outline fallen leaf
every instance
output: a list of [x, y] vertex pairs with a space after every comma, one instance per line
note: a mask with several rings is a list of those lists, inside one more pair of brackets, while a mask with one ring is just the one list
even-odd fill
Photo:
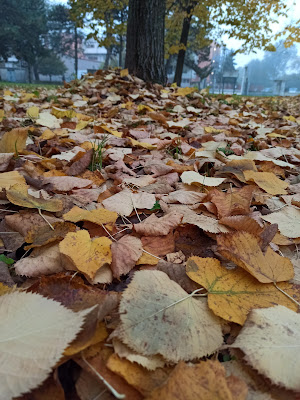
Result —
[[275, 384], [299, 392], [300, 388], [299, 374], [300, 366], [300, 356], [299, 352], [300, 334], [300, 317], [297, 313], [277, 304], [277, 307], [257, 310], [253, 310], [249, 316], [242, 330], [231, 347], [240, 348], [245, 354], [244, 359], [260, 373], [267, 377]]
[[15, 264], [15, 272], [20, 275], [31, 277], [35, 277], [45, 275], [53, 274], [64, 270], [63, 265], [60, 254], [58, 244], [53, 245], [49, 245], [41, 248], [36, 248], [29, 256], [19, 260]]
[[135, 265], [138, 260], [142, 254], [142, 244], [141, 240], [133, 236], [129, 235], [125, 235], [119, 241], [111, 243], [112, 262], [111, 267], [113, 274], [114, 278], [120, 278], [120, 276], [128, 273]]
[[0, 312], [2, 324], [0, 339], [0, 356], [6, 368], [0, 372], [1, 392], [1, 398], [7, 400], [27, 392], [41, 384], [47, 377], [61, 357], [64, 350], [75, 337], [80, 330], [85, 317], [92, 309], [88, 309], [77, 313], [67, 309], [59, 303], [36, 294], [15, 291], [4, 295], [0, 297]]
[[121, 215], [125, 216], [129, 216], [133, 212], [134, 208], [139, 209], [152, 209], [155, 203], [156, 199], [154, 195], [149, 193], [142, 192], [138, 193], [133, 193], [129, 190], [126, 189], [102, 201], [102, 206], [111, 211], [114, 211]]
[[156, 399], [172, 400], [176, 399], [181, 400], [206, 400], [210, 399], [227, 400], [245, 400], [247, 396], [247, 386], [243, 381], [239, 380], [239, 388], [240, 390], [239, 397], [234, 397], [225, 374], [225, 369], [219, 361], [208, 360], [195, 364], [185, 364], [183, 361], [178, 364], [170, 375], [166, 383], [155, 389], [145, 400], [158, 400]]
[[185, 224], [189, 224], [197, 226], [201, 229], [206, 232], [215, 233], [219, 233], [223, 232], [224, 233], [229, 231], [226, 227], [220, 224], [218, 220], [203, 214], [198, 214], [194, 211], [190, 209], [186, 209], [188, 210], [182, 210], [183, 216], [182, 223]]
[[243, 268], [252, 275], [260, 282], [265, 283], [287, 281], [293, 278], [294, 274], [293, 265], [289, 259], [281, 256], [273, 251], [269, 246], [264, 253], [263, 253], [259, 244], [259, 239], [250, 233], [241, 231], [243, 232], [236, 232], [225, 235], [219, 235], [217, 238], [218, 250], [225, 258], [229, 259], [239, 266]]
[[62, 216], [66, 221], [70, 221], [76, 223], [80, 221], [88, 221], [99, 225], [106, 224], [114, 224], [116, 221], [118, 216], [116, 212], [112, 211], [102, 208], [89, 211], [80, 208], [75, 206], [67, 213]]
[[36, 208], [42, 210], [53, 212], [57, 212], [63, 210], [63, 204], [61, 200], [57, 199], [50, 199], [46, 200], [41, 198], [36, 198], [28, 194], [28, 190], [26, 186], [18, 184], [16, 184], [6, 191], [6, 195], [8, 200], [12, 203], [19, 206], [29, 208]]
[[166, 254], [171, 253], [175, 250], [175, 246], [174, 235], [172, 231], [170, 233], [164, 236], [142, 236], [141, 238], [143, 249], [156, 256], [160, 256], [164, 257]]
[[287, 191], [285, 189], [289, 186], [288, 182], [280, 180], [274, 173], [268, 172], [243, 171], [244, 176], [246, 181], [253, 181], [262, 189], [268, 193], [274, 195], [283, 194], [287, 194]]
[[224, 182], [226, 178], [221, 178], [207, 177], [198, 173], [194, 171], [186, 171], [182, 173], [181, 178], [182, 182], [189, 185], [194, 184], [199, 184], [205, 186], [212, 186], [210, 187], [218, 186]]
[[187, 204], [191, 204], [191, 205], [199, 203], [203, 201], [207, 195], [206, 193], [200, 193], [191, 191], [179, 190], [168, 194], [167, 196], [162, 196], [161, 200], [167, 203], [176, 203]]
[[76, 226], [74, 224], [66, 222], [60, 222], [62, 221], [53, 223], [51, 228], [46, 222], [43, 226], [38, 226], [29, 231], [28, 232], [25, 238], [25, 242], [32, 245], [26, 246], [25, 250], [35, 247], [41, 246], [64, 239], [64, 238], [68, 232], [73, 232], [76, 230]]
[[29, 118], [33, 119], [37, 119], [39, 115], [39, 108], [36, 106], [32, 106], [27, 109], [26, 114]]
[[246, 214], [246, 215], [250, 213], [250, 206], [254, 189], [251, 185], [238, 189], [230, 190], [226, 193], [215, 189], [209, 193], [209, 197], [212, 203], [217, 207], [218, 213], [218, 218], [223, 218], [232, 215]]
[[85, 230], [81, 230], [76, 232], [67, 234], [64, 240], [59, 243], [60, 252], [68, 258], [77, 270], [83, 272], [91, 281], [95, 276], [98, 270], [103, 266], [112, 262], [112, 258], [110, 246], [112, 242], [106, 237], [102, 237], [92, 240], [91, 239], [89, 233]]
[[25, 178], [17, 171], [9, 171], [11, 172], [6, 172], [0, 173], [0, 189], [8, 189], [12, 187], [13, 185], [17, 184], [22, 185], [26, 187], [27, 186], [26, 183]]
[[300, 210], [292, 206], [288, 206], [283, 208], [279, 211], [271, 213], [272, 214], [262, 216], [262, 219], [271, 223], [278, 224], [278, 228], [281, 234], [289, 238], [296, 238], [300, 237]]
[[14, 155], [14, 153], [0, 153], [0, 172], [2, 172], [6, 171], [10, 163], [10, 162]]
[[223, 341], [220, 323], [209, 311], [206, 304], [191, 297], [176, 283], [168, 278], [165, 273], [158, 271], [138, 271], [123, 294], [119, 308], [121, 323], [117, 331], [118, 337], [131, 348], [141, 354], [150, 356], [160, 354], [168, 361], [175, 362], [182, 360], [190, 360], [211, 354], [219, 348]]
[[39, 114], [39, 118], [36, 120], [36, 124], [38, 124], [42, 126], [47, 127], [50, 129], [60, 128], [60, 124], [63, 122], [62, 119], [57, 119], [54, 114], [53, 116], [50, 112], [44, 111], [46, 112], [42, 112]]
[[165, 382], [168, 378], [171, 372], [171, 368], [168, 369], [158, 368], [153, 371], [150, 371], [137, 364], [136, 362], [131, 362], [126, 359], [121, 358], [114, 354], [108, 359], [107, 367], [113, 372], [125, 379], [128, 384], [132, 386], [142, 394], [142, 395], [147, 396], [155, 389]]
[[67, 192], [74, 189], [75, 188], [84, 188], [89, 187], [91, 186], [93, 182], [91, 180], [79, 178], [71, 176], [55, 176], [51, 177], [47, 177], [43, 179], [43, 183], [48, 184], [50, 184], [51, 190], [61, 192]]
[[0, 141], [0, 153], [18, 153], [23, 151], [26, 146], [26, 142], [28, 134], [28, 128], [17, 128], [7, 132], [5, 132]]
[[134, 228], [136, 232], [140, 234], [145, 236], [149, 236], [168, 235], [168, 233], [179, 225], [182, 219], [182, 214], [175, 212], [173, 212], [168, 214], [163, 217], [159, 218], [154, 214], [152, 214], [142, 222], [138, 224], [134, 224]]
[[[278, 304], [283, 305], [295, 311], [297, 310], [297, 305], [272, 284], [264, 284], [259, 282], [245, 271], [239, 268], [234, 270], [229, 270], [222, 266], [219, 260], [212, 258], [191, 257], [187, 262], [187, 274], [191, 279], [204, 287], [208, 292], [208, 306], [215, 314], [227, 320], [243, 325], [251, 309], [258, 308], [267, 308]], [[279, 288], [295, 299], [300, 299], [299, 288], [285, 282], [277, 284]]]

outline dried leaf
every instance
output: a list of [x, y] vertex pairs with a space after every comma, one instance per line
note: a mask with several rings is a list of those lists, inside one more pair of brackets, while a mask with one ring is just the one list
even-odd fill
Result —
[[285, 190], [289, 185], [288, 183], [279, 179], [274, 173], [268, 172], [243, 171], [244, 176], [247, 182], [249, 181], [253, 181], [262, 189], [268, 193], [274, 195], [283, 194], [287, 194], [287, 191]]
[[[225, 374], [225, 370], [221, 363], [212, 360], [209, 360], [198, 363], [189, 365], [181, 362], [177, 365], [164, 385], [154, 390], [145, 400], [158, 400], [156, 399], [172, 400], [176, 399], [181, 400], [206, 400], [210, 399], [227, 400], [233, 400], [238, 398], [234, 397]], [[243, 394], [237, 399], [241, 400], [245, 400], [247, 396], [247, 386], [243, 381], [239, 381], [243, 384], [240, 385], [240, 390]]]
[[300, 352], [299, 348], [300, 338], [300, 315], [282, 306], [278, 305], [276, 307], [258, 310], [253, 310], [249, 316], [242, 330], [235, 341], [232, 347], [239, 348], [245, 353], [245, 360], [249, 363], [260, 373], [266, 376], [275, 384], [299, 392], [300, 390], [299, 372], [300, 368]]
[[104, 209], [97, 209], [89, 211], [80, 208], [75, 206], [67, 213], [62, 216], [66, 221], [70, 221], [76, 223], [80, 221], [88, 221], [99, 225], [106, 224], [114, 224], [116, 221], [118, 216], [116, 212], [111, 211]]
[[287, 258], [283, 257], [276, 253], [269, 247], [266, 249], [265, 253], [262, 252], [258, 238], [247, 232], [235, 232], [227, 235], [219, 235], [217, 238], [218, 250], [223, 256], [232, 261], [237, 265], [243, 268], [255, 277], [260, 282], [265, 283], [287, 281], [293, 278], [294, 274], [294, 270], [291, 261]]
[[43, 179], [44, 184], [50, 184], [51, 190], [61, 192], [67, 192], [72, 190], [76, 188], [86, 188], [91, 186], [93, 182], [91, 180], [79, 178], [71, 176], [55, 176], [51, 177], [48, 177]]
[[34, 277], [53, 274], [64, 270], [60, 252], [58, 244], [45, 246], [40, 248], [36, 248], [29, 256], [19, 260], [15, 264], [15, 270], [17, 274], [30, 277]]
[[215, 189], [210, 192], [209, 196], [213, 204], [217, 207], [218, 213], [218, 218], [223, 218], [232, 215], [249, 214], [250, 208], [254, 187], [249, 185], [239, 189], [230, 190], [226, 193]]
[[106, 237], [102, 237], [92, 240], [91, 239], [89, 233], [85, 230], [81, 230], [76, 232], [67, 234], [64, 240], [59, 243], [60, 252], [68, 258], [76, 269], [84, 273], [91, 281], [95, 276], [98, 270], [103, 266], [112, 262], [112, 258], [110, 246], [112, 242]]
[[182, 219], [182, 215], [176, 212], [172, 212], [158, 219], [155, 214], [152, 214], [146, 219], [142, 222], [138, 224], [134, 224], [134, 228], [136, 232], [142, 235], [149, 236], [169, 235], [167, 234], [179, 225]]
[[12, 186], [9, 190], [6, 191], [7, 199], [12, 203], [19, 206], [29, 208], [36, 208], [42, 210], [53, 212], [57, 212], [63, 210], [63, 204], [61, 200], [57, 199], [50, 199], [46, 200], [41, 198], [36, 198], [32, 196], [28, 193], [27, 187], [22, 185], [17, 184]]
[[17, 171], [11, 171], [9, 172], [0, 173], [0, 190], [3, 189], [8, 189], [12, 187], [13, 185], [18, 184], [25, 186], [26, 189], [26, 182], [24, 177]]
[[17, 128], [7, 132], [5, 132], [0, 141], [0, 153], [11, 153], [22, 152], [26, 146], [26, 142], [28, 134], [28, 128]]
[[[227, 320], [243, 325], [251, 309], [256, 308], [265, 308], [280, 304], [285, 306], [295, 311], [297, 310], [297, 305], [285, 295], [278, 290], [273, 284], [264, 284], [259, 282], [245, 271], [239, 268], [234, 270], [228, 270], [220, 264], [219, 260], [212, 258], [191, 257], [187, 262], [187, 274], [192, 280], [205, 287], [208, 292], [208, 306], [215, 314]], [[300, 295], [299, 288], [288, 283], [279, 283], [278, 287], [283, 290], [290, 296], [296, 299], [300, 299]]]
[[111, 267], [114, 277], [118, 278], [122, 275], [127, 274], [135, 265], [138, 260], [142, 254], [142, 244], [141, 240], [133, 236], [126, 235], [116, 242], [113, 242], [111, 246], [112, 258], [112, 262]]
[[102, 206], [111, 211], [114, 211], [121, 215], [125, 216], [129, 216], [133, 212], [134, 208], [139, 209], [152, 209], [155, 203], [156, 199], [154, 195], [149, 193], [142, 192], [138, 193], [133, 193], [126, 189], [102, 201]]
[[[191, 297], [186, 298], [187, 294], [178, 284], [168, 278], [165, 273], [158, 271], [138, 271], [123, 294], [119, 309], [121, 321], [117, 334], [122, 341], [138, 353], [149, 356], [160, 354], [168, 361], [177, 362], [181, 360], [190, 360], [210, 354], [217, 350], [223, 341], [220, 323], [209, 311], [205, 303]], [[185, 300], [177, 302], [185, 298]]]
[[0, 339], [0, 356], [2, 363], [5, 367], [0, 374], [1, 394], [0, 399], [8, 400], [27, 392], [39, 385], [47, 378], [55, 364], [59, 361], [65, 348], [75, 337], [80, 330], [85, 317], [91, 310], [89, 309], [76, 313], [67, 309], [59, 303], [34, 293], [14, 292], [0, 296], [0, 312], [2, 324]]
[[226, 178], [221, 178], [207, 177], [198, 173], [194, 171], [186, 171], [182, 173], [181, 178], [182, 182], [189, 185], [194, 184], [198, 184], [205, 186], [212, 186], [210, 187], [218, 186], [224, 182]]
[[263, 219], [271, 223], [278, 224], [278, 228], [281, 234], [287, 237], [292, 238], [296, 238], [300, 237], [300, 210], [296, 208], [291, 206], [283, 207], [279, 212], [274, 212], [268, 215], [262, 216]]

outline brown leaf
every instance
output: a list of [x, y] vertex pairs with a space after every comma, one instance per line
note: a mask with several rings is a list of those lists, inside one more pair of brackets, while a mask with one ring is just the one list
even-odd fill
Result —
[[142, 244], [141, 240], [133, 236], [129, 235], [126, 235], [116, 242], [113, 242], [111, 246], [112, 256], [112, 262], [111, 267], [114, 277], [118, 278], [122, 275], [127, 274], [135, 265], [137, 261], [142, 255]]
[[227, 193], [214, 189], [209, 193], [209, 197], [212, 203], [214, 203], [217, 208], [218, 212], [218, 219], [223, 218], [232, 215], [245, 215], [249, 214], [252, 197], [254, 189], [251, 185], [247, 185], [240, 189], [236, 189], [228, 190]]
[[61, 192], [67, 192], [76, 188], [86, 188], [91, 186], [93, 182], [92, 181], [88, 179], [84, 179], [70, 176], [56, 176], [52, 177], [44, 178], [43, 181], [44, 184], [49, 184], [50, 189], [54, 191]]
[[78, 154], [75, 157], [76, 159], [66, 171], [67, 175], [72, 176], [76, 176], [82, 173], [87, 169], [91, 162], [93, 153], [92, 149], [82, 154], [83, 155], [78, 159], [77, 160]]
[[2, 137], [0, 141], [0, 153], [9, 153], [22, 152], [26, 146], [26, 142], [29, 128], [27, 127], [23, 127], [25, 128], [17, 128], [5, 133]]
[[173, 232], [170, 232], [170, 233], [164, 236], [145, 236], [141, 237], [142, 245], [144, 249], [150, 253], [155, 255], [158, 256], [164, 256], [169, 253], [172, 253], [175, 249], [175, 245], [174, 236]]
[[53, 229], [47, 224], [40, 226], [36, 227], [28, 232], [24, 240], [28, 243], [32, 243], [31, 245], [26, 247], [25, 251], [34, 247], [38, 247], [54, 242], [62, 240], [68, 232], [75, 232], [76, 228], [74, 224], [66, 222], [56, 222], [52, 225]]
[[155, 214], [151, 214], [151, 216], [147, 218], [142, 222], [138, 224], [134, 224], [134, 228], [136, 232], [142, 235], [147, 236], [152, 236], [167, 235], [168, 233], [179, 225], [182, 219], [183, 215], [176, 212], [172, 212], [158, 219]]

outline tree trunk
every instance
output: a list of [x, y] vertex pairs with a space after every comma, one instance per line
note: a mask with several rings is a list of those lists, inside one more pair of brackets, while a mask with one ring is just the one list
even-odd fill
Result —
[[34, 77], [36, 82], [39, 82], [39, 76], [38, 67], [35, 63], [33, 66]]
[[121, 34], [119, 40], [120, 40], [119, 53], [119, 67], [123, 68], [122, 67], [122, 63], [123, 63], [122, 57], [123, 49], [123, 37]]
[[104, 64], [103, 69], [108, 69], [111, 57], [112, 51], [112, 50], [111, 46], [107, 47], [106, 46], [106, 51], [107, 51]]
[[32, 83], [31, 67], [31, 66], [28, 62], [28, 82], [31, 83]]
[[78, 37], [77, 28], [75, 24], [74, 30], [75, 36], [74, 34], [75, 46], [74, 63], [75, 75], [75, 79], [79, 78], [78, 77]]
[[129, 69], [129, 72], [148, 82], [156, 82], [164, 84], [165, 80], [164, 55], [164, 40], [165, 18], [165, 0], [129, 0], [129, 11], [127, 29], [126, 54], [125, 67]]
[[180, 50], [178, 54], [176, 68], [174, 79], [174, 83], [176, 83], [179, 87], [181, 84], [185, 56], [189, 33], [192, 16], [192, 12], [194, 5], [191, 5], [185, 10], [187, 14], [183, 21], [181, 36], [180, 40], [180, 44], [185, 46], [185, 48]]

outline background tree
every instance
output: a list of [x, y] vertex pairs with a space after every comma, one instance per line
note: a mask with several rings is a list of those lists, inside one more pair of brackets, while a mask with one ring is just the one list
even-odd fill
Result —
[[123, 55], [126, 31], [127, 27], [126, 25], [128, 9], [128, 0], [69, 0], [72, 18], [77, 21], [78, 27], [88, 27], [91, 31], [87, 37], [88, 38], [93, 38], [98, 42], [100, 46], [104, 46], [107, 50], [106, 57], [104, 64], [104, 68], [108, 67], [112, 54], [119, 53], [119, 65], [123, 65]]
[[19, 59], [28, 63], [28, 78], [31, 83], [31, 72], [33, 71], [36, 81], [39, 81], [38, 64], [39, 57], [47, 56], [49, 51], [45, 45], [45, 39], [48, 31], [47, 24], [47, 12], [45, 0], [1, 0], [1, 13], [0, 22], [1, 26], [0, 35], [0, 43], [6, 41], [4, 47], [0, 46], [1, 56], [6, 57], [13, 54]]
[[68, 70], [67, 69], [65, 65], [59, 56], [53, 53], [53, 54], [43, 57], [38, 60], [38, 70], [40, 74], [49, 76], [49, 80], [52, 81], [52, 76], [59, 75], [63, 77], [64, 73]]

